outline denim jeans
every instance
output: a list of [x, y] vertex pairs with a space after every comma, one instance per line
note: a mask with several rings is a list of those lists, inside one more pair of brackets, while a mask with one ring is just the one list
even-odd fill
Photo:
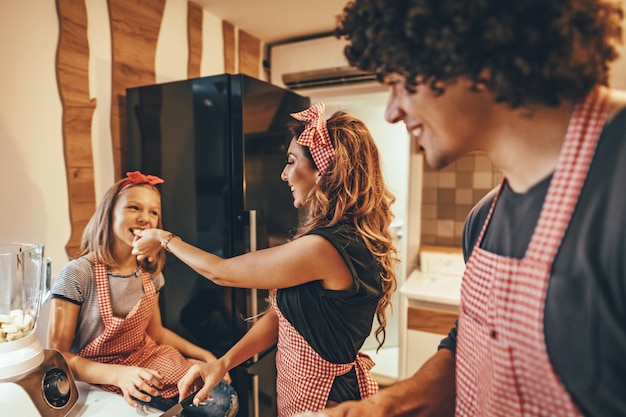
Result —
[[[182, 415], [186, 417], [231, 417], [235, 415], [238, 410], [238, 398], [234, 389], [223, 380], [209, 393], [212, 399], [197, 406], [192, 405], [185, 407]], [[138, 402], [157, 409], [165, 411], [175, 405], [179, 401], [178, 397], [168, 398], [166, 399], [155, 395], [149, 403], [134, 399]]]

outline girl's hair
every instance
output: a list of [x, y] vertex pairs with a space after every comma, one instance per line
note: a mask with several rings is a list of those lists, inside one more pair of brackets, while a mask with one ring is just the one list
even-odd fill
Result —
[[607, 84], [609, 65], [618, 55], [616, 48], [622, 37], [623, 2], [612, 0], [531, 0], [520, 1], [486, 0], [396, 0], [392, 1], [368, 0], [352, 0], [340, 16], [335, 34], [349, 41], [344, 53], [351, 65], [378, 75], [379, 80], [389, 73], [398, 73], [406, 76], [406, 89], [412, 93], [418, 84], [423, 84], [441, 95], [447, 85], [460, 76], [473, 81], [474, 86], [485, 85], [494, 95], [496, 101], [506, 103], [513, 108], [533, 104], [558, 105], [561, 100], [580, 101], [597, 84]]
[[[79, 257], [92, 254], [98, 262], [104, 263], [107, 267], [112, 267], [118, 265], [114, 255], [113, 215], [113, 211], [120, 194], [131, 187], [149, 187], [160, 196], [160, 193], [156, 187], [147, 183], [141, 184], [131, 184], [124, 186], [128, 179], [124, 177], [108, 189], [85, 228], [82, 235]], [[153, 276], [159, 273], [163, 268], [165, 261], [165, 254], [160, 250], [153, 262], [149, 262], [145, 258], [141, 263], [141, 267]], [[160, 214], [157, 227], [162, 229], [162, 218]]]
[[[365, 244], [381, 267], [382, 296], [378, 303], [376, 314], [379, 325], [375, 333], [380, 348], [384, 342], [386, 334], [385, 327], [387, 323], [386, 310], [391, 304], [391, 298], [396, 288], [396, 276], [394, 264], [398, 262], [397, 253], [389, 228], [393, 217], [390, 207], [396, 199], [386, 186], [384, 181], [378, 149], [366, 125], [360, 120], [342, 111], [337, 111], [326, 121], [330, 138], [334, 148], [334, 156], [327, 170], [322, 176], [309, 197], [307, 218], [297, 229], [294, 238], [302, 236], [314, 229], [332, 226], [345, 222], [352, 223], [361, 236]], [[296, 138], [301, 134], [307, 123], [295, 120], [288, 125], [292, 133]], [[313, 167], [317, 168], [307, 146], [303, 146], [305, 152]]]

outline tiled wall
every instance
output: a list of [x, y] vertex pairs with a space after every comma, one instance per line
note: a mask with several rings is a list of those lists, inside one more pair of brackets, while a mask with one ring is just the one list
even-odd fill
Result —
[[471, 208], [491, 189], [500, 183], [502, 177], [500, 173], [495, 170], [487, 157], [479, 153], [466, 156], [439, 170], [435, 170], [424, 164], [422, 191], [421, 243], [428, 245], [460, 246], [464, 222]]

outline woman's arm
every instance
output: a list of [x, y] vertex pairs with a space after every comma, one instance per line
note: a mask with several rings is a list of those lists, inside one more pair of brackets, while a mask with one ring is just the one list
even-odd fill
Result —
[[151, 397], [159, 394], [158, 388], [162, 387], [161, 376], [157, 371], [149, 369], [119, 365], [105, 364], [90, 360], [74, 354], [70, 351], [76, 328], [80, 306], [58, 298], [53, 298], [51, 308], [51, 319], [49, 327], [49, 339], [51, 348], [58, 350], [63, 354], [75, 378], [81, 381], [93, 384], [104, 384], [118, 386], [122, 391], [125, 399], [128, 404], [134, 407], [138, 406], [131, 396], [143, 401], [150, 401]]
[[[167, 246], [172, 253], [197, 272], [219, 285], [243, 288], [261, 288], [266, 289], [290, 287], [313, 281], [321, 281], [324, 288], [334, 290], [344, 290], [352, 288], [353, 280], [350, 271], [339, 253], [329, 241], [319, 235], [307, 235], [282, 245], [248, 253], [228, 259], [224, 259], [204, 251], [177, 238], [170, 239]], [[135, 230], [136, 237], [133, 243], [133, 253], [140, 259], [154, 255], [160, 249], [160, 242], [170, 234], [160, 229]]]
[[270, 307], [263, 315], [241, 339], [227, 352], [219, 359], [210, 363], [199, 365], [194, 365], [181, 380], [178, 385], [180, 397], [184, 398], [192, 393], [195, 382], [201, 379], [205, 383], [194, 398], [194, 403], [197, 404], [204, 400], [211, 391], [229, 370], [242, 363], [256, 354], [270, 347], [275, 344], [278, 338], [278, 317], [275, 311]]

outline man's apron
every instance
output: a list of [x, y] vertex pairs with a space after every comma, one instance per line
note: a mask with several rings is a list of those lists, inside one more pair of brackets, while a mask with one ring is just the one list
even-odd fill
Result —
[[[152, 314], [158, 302], [158, 296], [148, 273], [142, 270], [141, 276], [144, 294], [124, 318], [113, 316], [107, 268], [103, 264], [96, 262], [95, 267], [96, 287], [100, 313], [105, 327], [104, 332], [88, 344], [79, 352], [79, 356], [95, 361], [103, 363], [142, 367], [157, 370], [162, 374], [164, 387], [160, 390], [159, 395], [163, 398], [171, 398], [178, 395], [177, 383], [194, 363], [203, 362], [190, 359], [185, 359], [179, 351], [170, 345], [159, 345], [147, 334], [146, 330], [151, 319]], [[121, 394], [121, 390], [115, 386], [105, 384], [102, 388]]]
[[275, 296], [271, 296], [271, 303], [278, 316], [279, 322], [279, 329], [276, 358], [277, 376], [277, 399], [278, 417], [288, 417], [301, 412], [322, 410], [326, 406], [335, 377], [345, 374], [355, 367], [361, 398], [365, 398], [374, 394], [378, 391], [378, 384], [369, 371], [375, 365], [370, 357], [360, 352], [354, 362], [339, 364], [332, 363], [322, 358], [306, 341], [283, 315], [278, 307]]
[[524, 258], [513, 259], [485, 251], [480, 246], [498, 197], [494, 200], [466, 268], [462, 283], [456, 359], [456, 416], [507, 416], [579, 416], [580, 412], [553, 369], [547, 351], [544, 333], [544, 312], [546, 295], [552, 264], [567, 228], [589, 168], [607, 114], [608, 90], [599, 86], [581, 103], [576, 106], [569, 124], [562, 150], [537, 223]]

